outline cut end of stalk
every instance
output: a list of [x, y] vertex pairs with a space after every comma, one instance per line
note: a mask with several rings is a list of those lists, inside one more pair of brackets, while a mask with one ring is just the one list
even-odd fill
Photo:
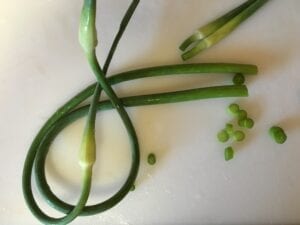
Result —
[[197, 54], [206, 49], [216, 44], [222, 40], [226, 37], [232, 32], [244, 21], [257, 11], [261, 6], [265, 4], [268, 0], [259, 0], [253, 1], [247, 1], [247, 2], [212, 22], [199, 29], [198, 31], [202, 36], [202, 38], [198, 38], [198, 40], [193, 41], [193, 35], [186, 39], [180, 47], [182, 51], [186, 50], [188, 46], [192, 43], [197, 42], [203, 42], [206, 44], [201, 47], [197, 46], [197, 45], [182, 55], [182, 60], [186, 60], [193, 57]]
[[244, 72], [244, 74], [250, 74], [257, 75], [258, 73], [258, 67], [256, 65], [252, 65], [251, 68], [251, 70], [247, 73]]
[[195, 56], [200, 52], [204, 50], [209, 47], [209, 43], [205, 40], [207, 39], [202, 39], [204, 40], [201, 40], [197, 42], [196, 42], [195, 46], [181, 55], [183, 60], [184, 60], [184, 61], [189, 59]]
[[203, 35], [198, 31], [196, 31], [196, 32], [185, 40], [179, 47], [180, 50], [183, 51], [184, 51], [190, 46], [194, 43], [201, 40], [203, 37]]

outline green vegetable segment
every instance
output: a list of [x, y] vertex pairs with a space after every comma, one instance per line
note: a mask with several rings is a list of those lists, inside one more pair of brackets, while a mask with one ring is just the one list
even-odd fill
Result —
[[253, 119], [249, 118], [244, 118], [246, 119], [242, 119], [238, 121], [239, 126], [242, 127], [249, 129], [250, 129], [254, 126], [254, 122]]
[[85, 53], [89, 54], [90, 53], [95, 49], [98, 43], [97, 37], [96, 22], [95, 23], [96, 17], [96, 5], [97, 1], [95, 0], [84, 0], [84, 2], [81, 14], [79, 30], [79, 42]]
[[246, 83], [245, 82], [245, 76], [243, 74], [240, 73], [236, 74], [233, 78], [233, 80], [232, 80], [234, 84], [239, 85]]
[[245, 138], [245, 133], [243, 131], [237, 130], [239, 131], [234, 131], [233, 135], [232, 136], [234, 140], [239, 142], [244, 140]]
[[135, 188], [135, 184], [133, 184], [130, 190], [130, 191], [134, 191], [136, 187]]
[[156, 162], [156, 155], [154, 153], [150, 153], [147, 158], [147, 161], [149, 165], [154, 165]]
[[185, 40], [180, 46], [180, 50], [185, 51], [189, 46], [198, 41], [208, 36], [216, 31], [225, 24], [231, 19], [232, 19], [240, 13], [255, 1], [256, 0], [251, 0], [244, 3], [238, 7], [234, 9], [217, 19], [200, 28], [192, 35]]
[[221, 142], [223, 142], [223, 143], [228, 141], [230, 136], [229, 136], [228, 132], [224, 129], [225, 130], [221, 130], [217, 135], [218, 140]]
[[233, 124], [228, 123], [225, 125], [225, 129], [230, 136], [232, 135], [234, 131]]
[[[23, 193], [27, 204], [32, 213], [44, 224], [65, 224], [69, 223], [79, 215], [84, 214], [87, 207], [85, 206], [89, 196], [92, 178], [92, 167], [95, 160], [95, 144], [94, 133], [95, 117], [97, 109], [97, 103], [100, 95], [101, 87], [98, 83], [96, 87], [86, 89], [69, 101], [55, 112], [47, 121], [41, 129], [34, 140], [29, 150], [25, 161], [22, 180]], [[73, 110], [85, 99], [94, 92], [95, 93], [88, 111], [88, 115], [81, 146], [79, 161], [82, 168], [82, 188], [80, 197], [75, 206], [66, 203], [62, 201], [56, 196], [52, 192], [45, 178], [44, 171], [46, 157], [48, 148], [42, 148], [42, 141], [47, 133], [56, 132], [50, 129], [60, 119], [65, 115]], [[94, 52], [94, 50], [97, 45], [97, 37], [95, 25], [96, 9], [96, 0], [84, 0], [80, 21], [79, 36], [79, 41], [85, 53], [89, 58]], [[113, 206], [123, 198], [129, 190], [134, 181], [137, 174], [139, 158], [139, 154], [138, 145], [133, 147], [133, 160], [131, 170], [128, 178], [123, 186], [118, 193], [111, 197], [109, 201], [101, 205], [102, 210]], [[59, 210], [65, 214], [63, 217], [59, 218], [50, 217], [41, 210], [34, 199], [31, 184], [31, 178], [34, 163], [35, 174], [37, 185], [42, 195], [46, 198], [46, 202], [51, 206]], [[121, 26], [110, 50], [109, 56], [106, 61], [105, 74], [115, 49], [139, 1], [140, 0], [133, 0], [126, 13], [122, 21], [123, 26]], [[50, 146], [50, 142], [43, 142], [45, 146]], [[132, 136], [133, 132], [129, 132], [133, 141], [136, 142]], [[86, 211], [93, 213], [92, 208]]]
[[274, 126], [269, 129], [269, 133], [272, 138], [275, 142], [279, 144], [283, 144], [287, 139], [287, 135], [286, 135], [284, 130], [280, 127], [278, 126]]
[[210, 34], [204, 37], [197, 32], [189, 38], [181, 45], [181, 49], [186, 49], [186, 47], [192, 43], [196, 43], [193, 47], [182, 54], [182, 60], [186, 60], [196, 55], [200, 52], [216, 44], [226, 37], [240, 25], [244, 21], [259, 9], [263, 5], [269, 0], [258, 0], [254, 1], [248, 1], [249, 5], [243, 4], [247, 7], [240, 7], [240, 9], [236, 11], [238, 14], [231, 14], [234, 16], [227, 16], [229, 17], [222, 16], [226, 19], [221, 19], [222, 22], [214, 22], [208, 26], [214, 27], [211, 30]]
[[238, 120], [242, 120], [247, 118], [247, 112], [244, 110], [242, 109], [238, 111], [236, 115], [238, 119]]
[[233, 159], [234, 155], [234, 149], [230, 146], [226, 148], [225, 147], [224, 153], [224, 157], [226, 161], [228, 161], [232, 159]]
[[[93, 85], [87, 88], [64, 105], [51, 117], [40, 131], [33, 142], [26, 161], [23, 176], [23, 182], [24, 194], [31, 207], [31, 204], [35, 204], [32, 199], [31, 184], [30, 186], [33, 163], [36, 159], [35, 166], [36, 180], [40, 193], [46, 198], [48, 203], [60, 211], [67, 212], [73, 208], [73, 206], [60, 200], [50, 189], [45, 177], [45, 162], [49, 146], [52, 141], [61, 130], [69, 124], [73, 122], [77, 119], [86, 115], [89, 110], [89, 105], [74, 110], [78, 105], [93, 93], [95, 86]], [[225, 86], [202, 88], [166, 93], [154, 94], [121, 98], [122, 103], [127, 107], [136, 106], [177, 102], [201, 99], [221, 97], [247, 96], [247, 88], [242, 85], [240, 86], [233, 85], [229, 86]], [[92, 207], [86, 205], [82, 210], [81, 215], [89, 215], [101, 212], [110, 208], [121, 200], [117, 194], [113, 196], [110, 201], [97, 204]], [[132, 175], [128, 177], [128, 180], [120, 190], [122, 193], [123, 198], [131, 187], [135, 179], [134, 171], [137, 171], [138, 167], [138, 163], [135, 152], [133, 152], [132, 171]], [[110, 84], [123, 82], [122, 78], [126, 81], [133, 79], [144, 76], [144, 72], [138, 76], [132, 73], [128, 73], [128, 76], [113, 76], [119, 78], [114, 80], [112, 76], [108, 81]], [[110, 101], [105, 101], [97, 104], [97, 110], [112, 109], [113, 107]], [[166, 70], [160, 75], [166, 75], [168, 70]], [[35, 215], [38, 217], [41, 215]], [[36, 208], [31, 209], [36, 210]]]
[[237, 115], [239, 113], [240, 109], [239, 105], [234, 103], [232, 105], [231, 103], [228, 107], [228, 112], [234, 115]]

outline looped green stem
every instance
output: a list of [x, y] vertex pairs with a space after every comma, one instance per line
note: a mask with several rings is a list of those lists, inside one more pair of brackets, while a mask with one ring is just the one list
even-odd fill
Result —
[[[91, 105], [89, 107], [89, 112], [85, 130], [82, 143], [80, 163], [83, 169], [82, 191], [78, 202], [75, 207], [73, 207], [64, 212], [66, 215], [61, 218], [54, 218], [46, 215], [39, 207], [34, 199], [31, 184], [31, 179], [33, 166], [34, 162], [37, 166], [39, 161], [43, 162], [42, 166], [44, 171], [45, 160], [43, 161], [40, 145], [43, 139], [50, 129], [53, 124], [67, 113], [71, 111], [87, 97], [85, 94], [91, 95], [86, 92], [81, 95], [76, 96], [59, 109], [56, 112], [52, 117], [50, 117], [35, 138], [28, 152], [24, 166], [22, 180], [23, 193], [27, 204], [32, 213], [43, 223], [48, 224], [67, 224], [77, 217], [85, 206], [90, 192], [92, 175], [92, 167], [95, 160], [95, 148], [96, 150], [94, 132], [97, 102], [100, 96], [101, 90], [101, 86], [97, 84]], [[81, 16], [79, 36], [79, 40], [86, 54], [90, 56], [93, 55], [97, 42], [98, 44], [95, 24], [96, 12], [96, 0], [84, 0], [84, 4]], [[132, 125], [128, 130], [133, 144], [133, 164], [129, 178], [125, 184], [121, 194], [114, 196], [119, 197], [119, 201], [128, 193], [134, 181], [137, 174], [139, 162], [139, 151], [136, 136]], [[105, 64], [105, 71], [102, 75], [102, 83], [105, 84], [105, 80], [104, 77], [119, 41], [123, 33], [139, 2], [139, 0], [133, 0], [131, 4], [126, 12], [121, 24], [120, 28], [114, 40]], [[39, 183], [39, 177], [40, 170], [35, 170], [37, 183]], [[131, 124], [128, 115], [127, 120], [126, 127]], [[106, 87], [104, 90], [110, 93], [113, 91]], [[121, 111], [121, 113], [126, 114], [123, 118], [127, 115], [125, 110]], [[101, 70], [97, 61], [98, 71]]]
[[[247, 88], [243, 85], [238, 86], [234, 85], [227, 86], [220, 86], [194, 89], [181, 91], [135, 96], [126, 97], [120, 99], [124, 106], [130, 107], [150, 105], [172, 103], [196, 100], [214, 98], [237, 97], [244, 97], [248, 96]], [[60, 211], [65, 213], [75, 207], [59, 199], [51, 190], [47, 182], [45, 175], [45, 170], [44, 166], [49, 147], [51, 143], [59, 133], [67, 126], [88, 113], [89, 107], [88, 105], [79, 108], [63, 116], [54, 124], [51, 127], [45, 135], [40, 145], [40, 149], [41, 149], [37, 158], [35, 170], [39, 177], [37, 184], [41, 193], [48, 201], [52, 206]], [[90, 215], [102, 212], [112, 207], [120, 201], [127, 192], [133, 178], [132, 172], [136, 169], [138, 165], [137, 160], [139, 159], [133, 156], [132, 160], [130, 173], [126, 181], [117, 193], [108, 199], [101, 203], [89, 206], [85, 206], [82, 211], [81, 215]], [[108, 100], [97, 103], [97, 111], [114, 109], [114, 105]]]
[[[46, 198], [48, 203], [56, 209], [64, 213], [68, 213], [74, 206], [62, 201], [53, 194], [45, 178], [45, 160], [48, 148], [52, 141], [50, 136], [55, 135], [64, 127], [64, 122], [60, 120], [66, 121], [70, 123], [79, 117], [86, 115], [88, 113], [89, 105], [79, 110], [73, 111], [77, 106], [93, 94], [97, 84], [92, 84], [86, 88], [67, 102], [61, 107], [48, 119], [35, 138], [30, 148], [25, 162], [23, 174], [23, 186], [24, 196], [29, 207], [34, 215], [38, 218], [43, 221], [44, 217], [42, 213], [39, 209], [33, 197], [31, 186], [31, 178], [34, 160], [35, 162], [35, 175], [38, 187], [42, 195]], [[250, 65], [246, 65], [217, 63], [205, 64], [175, 65], [147, 68], [125, 72], [112, 76], [107, 79], [110, 85], [116, 84], [140, 78], [162, 76], [180, 74], [184, 75], [189, 74], [194, 74], [201, 75], [201, 73], [230, 73], [234, 74], [238, 72], [247, 74], [256, 74], [257, 70], [256, 66]], [[138, 96], [122, 99], [124, 106], [132, 106], [167, 103], [191, 100], [196, 100], [203, 96], [203, 89], [197, 89], [188, 91], [154, 94], [146, 96]], [[85, 206], [79, 215], [90, 215], [101, 212], [112, 207], [120, 201], [122, 195], [127, 192], [126, 182], [119, 192], [104, 202], [91, 206]], [[242, 96], [247, 96], [247, 89], [242, 84], [241, 86], [233, 85], [230, 89], [222, 88], [215, 89], [209, 88], [210, 95], [205, 91], [207, 97], [222, 97], [229, 96], [233, 97]], [[98, 110], [113, 107], [109, 102], [104, 102], [98, 105]], [[131, 172], [137, 168], [137, 164], [133, 159], [131, 165]], [[127, 184], [131, 183], [128, 180]]]
[[[122, 200], [130, 190], [137, 176], [139, 165], [139, 149], [137, 137], [134, 128], [124, 107], [179, 102], [200, 99], [228, 97], [240, 97], [248, 95], [247, 88], [243, 85], [237, 85], [202, 88], [174, 92], [128, 97], [119, 99], [111, 87], [113, 85], [122, 82], [145, 77], [151, 77], [167, 75], [184, 74], [215, 73], [230, 73], [257, 74], [257, 68], [251, 65], [229, 64], [222, 63], [206, 64], [197, 64], [175, 65], [147, 68], [121, 73], [106, 79], [105, 76], [117, 45], [131, 17], [139, 2], [138, 0], [133, 0], [123, 19], [118, 32], [113, 43], [102, 71], [97, 59], [94, 49], [96, 45], [96, 39], [94, 23], [95, 9], [95, 1], [89, 0], [85, 0], [86, 5], [92, 7], [90, 11], [84, 12], [83, 16], [92, 19], [85, 21], [85, 29], [82, 34], [87, 31], [87, 39], [82, 35], [81, 43], [83, 46], [89, 62], [93, 70], [98, 82], [88, 87], [74, 97], [57, 110], [46, 122], [32, 142], [25, 161], [22, 180], [23, 193], [27, 204], [32, 213], [42, 222], [46, 224], [66, 224], [70, 222], [79, 215], [90, 215], [104, 211], [112, 207]], [[94, 205], [86, 206], [91, 187], [92, 171], [92, 167], [95, 160], [95, 148], [94, 131], [96, 114], [97, 110], [104, 110], [106, 109], [113, 109], [117, 110], [127, 130], [131, 143], [132, 149], [131, 158], [132, 158], [130, 171], [124, 184], [116, 193], [106, 200], [100, 203]], [[50, 145], [58, 133], [68, 125], [77, 119], [88, 114], [87, 121], [83, 139], [81, 164], [83, 165], [82, 188], [81, 196], [75, 206], [69, 204], [61, 200], [52, 192], [50, 187], [47, 182], [45, 174], [45, 164]], [[45, 214], [39, 207], [34, 198], [31, 184], [32, 172], [34, 169], [37, 186], [40, 192], [49, 205], [67, 215], [61, 218], [52, 218]], [[92, 104], [76, 109], [77, 106], [85, 100], [93, 94]], [[98, 102], [102, 89], [104, 90], [110, 99], [110, 101]]]

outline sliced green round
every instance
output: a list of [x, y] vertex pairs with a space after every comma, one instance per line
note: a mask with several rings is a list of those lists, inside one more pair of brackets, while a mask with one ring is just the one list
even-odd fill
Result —
[[235, 85], [240, 85], [244, 84], [245, 80], [245, 76], [243, 74], [239, 73], [237, 73], [233, 78], [232, 80]]
[[229, 134], [230, 137], [233, 133], [234, 131], [233, 125], [229, 123], [227, 123], [225, 127], [226, 132]]
[[244, 140], [245, 138], [245, 133], [243, 131], [237, 130], [239, 131], [234, 131], [233, 136], [233, 138], [234, 140], [239, 142]]
[[274, 126], [269, 129], [269, 133], [270, 135], [276, 143], [281, 144], [282, 144], [287, 140], [287, 136], [282, 128], [277, 126]]
[[244, 110], [240, 110], [237, 112], [237, 116], [239, 120], [242, 120], [247, 118], [247, 112]]
[[225, 147], [224, 153], [224, 157], [226, 161], [228, 161], [232, 159], [233, 159], [234, 155], [234, 151], [232, 147], [230, 146], [226, 148]]
[[147, 160], [148, 164], [153, 165], [156, 163], [156, 157], [154, 153], [150, 153], [148, 156]]
[[254, 126], [254, 122], [253, 119], [249, 118], [244, 119], [238, 120], [238, 123], [240, 127], [244, 127], [245, 128], [250, 129]]
[[240, 110], [239, 105], [235, 103], [233, 103], [229, 105], [228, 108], [228, 112], [234, 115], [236, 115]]
[[228, 132], [224, 129], [220, 131], [217, 135], [217, 137], [219, 141], [224, 143], [228, 141], [230, 136], [229, 136]]
[[249, 128], [247, 129], [251, 129], [254, 125], [254, 120], [250, 118], [246, 118], [248, 119], [245, 119], [244, 123], [244, 127]]
[[240, 119], [242, 120], [238, 120], [238, 124], [240, 127], [244, 127], [245, 119]]
[[130, 190], [130, 191], [134, 191], [136, 187], [135, 188], [135, 184], [133, 184]]

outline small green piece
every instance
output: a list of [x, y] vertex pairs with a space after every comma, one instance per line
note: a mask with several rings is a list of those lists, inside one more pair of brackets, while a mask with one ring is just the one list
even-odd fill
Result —
[[230, 146], [226, 148], [225, 147], [224, 156], [225, 160], [228, 161], [232, 159], [233, 159], [234, 155], [234, 151], [232, 147]]
[[227, 123], [225, 127], [226, 132], [229, 134], [230, 137], [233, 133], [234, 131], [233, 125], [229, 123]]
[[231, 114], [236, 115], [238, 112], [239, 114], [240, 109], [238, 104], [233, 103], [232, 105], [231, 103], [228, 107], [229, 114], [230, 112]]
[[228, 141], [229, 140], [229, 136], [228, 132], [224, 129], [220, 131], [217, 135], [217, 137], [219, 141], [224, 143]]
[[154, 153], [150, 153], [148, 156], [148, 159], [147, 157], [148, 164], [153, 165], [156, 163], [156, 157]]
[[283, 144], [287, 139], [287, 137], [284, 131], [281, 127], [275, 126], [274, 126], [270, 128], [269, 131], [270, 136], [274, 139], [275, 142], [279, 144]]
[[245, 80], [245, 76], [243, 74], [239, 73], [237, 73], [233, 78], [233, 80], [232, 80], [235, 85], [240, 85], [244, 84]]
[[239, 127], [246, 127], [244, 126], [245, 120], [246, 119], [240, 119], [242, 120], [238, 120], [238, 123]]
[[247, 118], [247, 112], [244, 110], [240, 110], [237, 112], [237, 116], [238, 120], [242, 120]]
[[233, 135], [233, 139], [236, 141], [240, 141], [239, 142], [244, 140], [245, 138], [245, 133], [243, 131], [237, 130], [239, 131], [234, 131]]
[[248, 129], [250, 129], [254, 126], [254, 122], [253, 119], [249, 118], [247, 118], [245, 119], [239, 120], [238, 123], [240, 127], [244, 127]]
[[130, 191], [134, 191], [136, 187], [135, 188], [135, 184], [133, 184], [130, 190]]

